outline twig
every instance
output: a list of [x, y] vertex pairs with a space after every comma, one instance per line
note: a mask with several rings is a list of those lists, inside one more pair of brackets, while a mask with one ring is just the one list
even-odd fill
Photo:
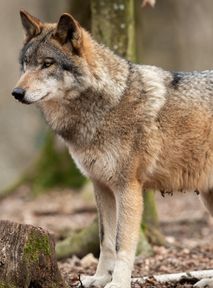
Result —
[[180, 273], [170, 274], [155, 275], [151, 277], [149, 277], [133, 278], [132, 281], [133, 283], [144, 284], [150, 278], [151, 278], [160, 283], [173, 282], [179, 282], [185, 280], [189, 280], [194, 279], [198, 281], [204, 278], [212, 278], [213, 276], [213, 270], [203, 270], [199, 271], [196, 271]]

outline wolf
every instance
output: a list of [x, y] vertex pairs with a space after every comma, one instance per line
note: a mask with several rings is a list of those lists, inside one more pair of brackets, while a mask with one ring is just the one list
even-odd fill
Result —
[[[88, 32], [69, 14], [63, 14], [56, 24], [44, 23], [25, 11], [20, 11], [21, 19], [26, 34], [24, 45], [20, 53], [21, 77], [12, 93], [15, 98], [25, 104], [35, 103], [41, 110], [48, 124], [65, 142], [73, 159], [83, 174], [90, 178], [94, 186], [99, 218], [100, 242], [100, 257], [95, 276], [86, 276], [82, 279], [83, 287], [130, 288], [131, 276], [143, 209], [142, 192], [148, 189], [160, 190], [164, 192], [189, 191], [199, 191], [202, 201], [213, 216], [213, 71], [184, 73], [166, 71], [158, 67], [134, 64], [114, 54], [111, 50], [96, 42]], [[203, 280], [196, 287], [213, 287], [213, 279]]]

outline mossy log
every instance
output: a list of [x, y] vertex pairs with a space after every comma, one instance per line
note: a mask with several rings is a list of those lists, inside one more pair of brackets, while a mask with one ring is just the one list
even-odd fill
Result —
[[7, 221], [0, 221], [0, 288], [30, 288], [34, 287], [41, 288], [62, 288], [67, 287], [63, 280], [58, 268], [55, 255], [55, 246], [54, 241], [50, 234], [42, 229], [29, 225], [19, 224]]

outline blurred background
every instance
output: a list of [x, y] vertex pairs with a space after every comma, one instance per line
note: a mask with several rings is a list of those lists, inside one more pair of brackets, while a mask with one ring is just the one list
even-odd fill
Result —
[[[15, 102], [10, 93], [16, 82], [19, 76], [19, 70], [18, 59], [19, 51], [22, 45], [23, 33], [19, 16], [19, 10], [23, 8], [45, 21], [53, 22], [57, 21], [60, 15], [65, 11], [72, 12], [75, 17], [88, 29], [90, 29], [90, 24], [88, 20], [90, 16], [89, 1], [55, 0], [33, 0], [29, 1], [25, 0], [2, 0], [0, 3], [0, 33], [1, 37], [0, 70], [0, 133], [1, 137], [0, 146], [0, 189], [3, 189], [16, 179], [24, 169], [29, 166], [40, 147], [44, 130], [46, 126], [40, 116], [40, 113], [33, 106], [27, 107]], [[200, 70], [212, 68], [213, 40], [213, 19], [212, 15], [213, 7], [213, 0], [158, 0], [155, 9], [149, 7], [142, 9], [140, 0], [135, 0], [136, 10], [136, 32], [138, 61], [137, 62], [159, 66], [171, 70]]]
[[[68, 254], [82, 257], [91, 251], [97, 256], [99, 250], [95, 202], [91, 195], [91, 184], [84, 185], [86, 180], [77, 173], [69, 156], [49, 131], [40, 113], [33, 105], [29, 106], [23, 105], [15, 101], [10, 94], [20, 75], [18, 62], [19, 52], [22, 46], [24, 36], [18, 10], [24, 9], [46, 22], [56, 22], [62, 13], [69, 12], [80, 22], [82, 26], [91, 31], [91, 8], [90, 3], [96, 3], [96, 9], [103, 0], [88, 1], [84, 0], [0, 0], [0, 33], [1, 37], [0, 70], [0, 160], [0, 219], [6, 219], [23, 223], [29, 223], [46, 228], [55, 235], [57, 242], [71, 236], [72, 241], [66, 241], [66, 245], [74, 244]], [[137, 57], [137, 63], [159, 66], [167, 70], [178, 71], [187, 71], [213, 69], [213, 0], [157, 0], [154, 8], [148, 7], [142, 8], [142, 0], [133, 0], [135, 7], [135, 22]], [[145, 211], [142, 224], [142, 228], [151, 244], [165, 244], [165, 239], [168, 246], [154, 247], [153, 257], [146, 260], [139, 258], [136, 263], [134, 275], [139, 275], [159, 272], [164, 273], [196, 269], [204, 269], [213, 266], [212, 251], [212, 228], [213, 224], [199, 202], [197, 195], [180, 193], [165, 200], [158, 193], [156, 196], [161, 229], [164, 240], [158, 231], [159, 226], [153, 193], [145, 193]], [[93, 273], [97, 264], [97, 260], [90, 257], [85, 263], [89, 264], [87, 271], [82, 262], [77, 265], [76, 258], [70, 261], [66, 267], [62, 265], [68, 275], [74, 271]], [[116, 9], [115, 18], [123, 8], [117, 3], [126, 3], [131, 0], [104, 0]], [[103, 17], [93, 10], [93, 31], [102, 24]], [[51, 193], [40, 193], [36, 198], [32, 191], [39, 190], [50, 187]], [[85, 229], [80, 238], [84, 240], [81, 246], [75, 245], [80, 239], [78, 233], [81, 229]], [[2, 197], [1, 191], [15, 192], [6, 197]], [[73, 188], [81, 186], [82, 190], [77, 193]], [[118, 37], [113, 40], [111, 36], [111, 44], [116, 42]], [[118, 18], [116, 25], [122, 25]], [[34, 172], [26, 174], [33, 167]], [[57, 251], [60, 259], [64, 257]], [[152, 235], [149, 229], [152, 225]], [[150, 250], [147, 245], [145, 251]], [[110, 33], [114, 31], [112, 26]], [[72, 233], [77, 230], [77, 234]], [[162, 265], [158, 265], [159, 260]]]

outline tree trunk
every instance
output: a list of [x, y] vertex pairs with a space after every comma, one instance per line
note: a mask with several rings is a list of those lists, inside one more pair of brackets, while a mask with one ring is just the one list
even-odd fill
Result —
[[55, 254], [55, 246], [54, 241], [50, 234], [42, 229], [29, 225], [24, 225], [6, 221], [0, 221], [0, 287], [3, 288], [36, 288], [62, 288], [67, 287], [62, 278], [57, 265]]
[[145, 234], [149, 242], [149, 243], [157, 245], [164, 245], [165, 243], [165, 239], [159, 228], [159, 223], [156, 205], [155, 202], [155, 198], [154, 191], [150, 190], [146, 191], [145, 190], [143, 194], [144, 198], [144, 208], [143, 217], [141, 225], [141, 227]]
[[135, 30], [134, 0], [105, 0], [101, 1], [97, 0], [91, 0], [92, 18], [92, 34], [99, 43], [103, 43], [110, 48], [116, 53], [123, 57], [128, 59], [132, 61], [136, 61]]

